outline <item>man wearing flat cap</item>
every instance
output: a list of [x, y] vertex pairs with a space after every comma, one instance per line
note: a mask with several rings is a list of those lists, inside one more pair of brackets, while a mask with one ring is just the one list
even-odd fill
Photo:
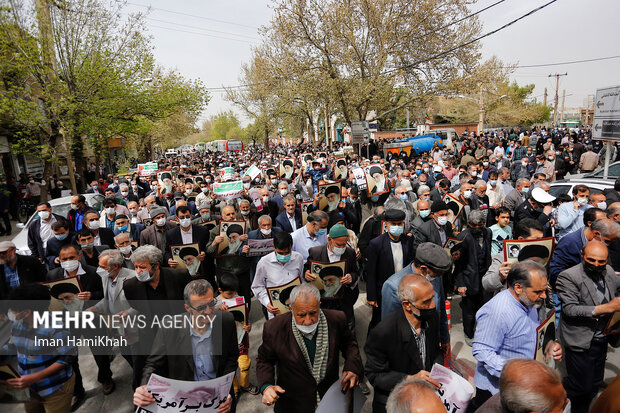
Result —
[[406, 214], [403, 210], [389, 209], [384, 212], [387, 229], [383, 234], [371, 240], [366, 253], [368, 259], [366, 268], [367, 280], [367, 300], [373, 311], [372, 317], [369, 327], [369, 332], [381, 319], [381, 311], [382, 301], [381, 292], [383, 284], [391, 275], [403, 269], [407, 263], [411, 262], [415, 254], [412, 237], [404, 234], [404, 222]]
[[[44, 265], [36, 258], [32, 256], [22, 255], [16, 253], [16, 245], [10, 241], [1, 241], [0, 246], [0, 302], [8, 297], [10, 292], [20, 285], [45, 281], [45, 275], [46, 273]], [[3, 314], [6, 313], [6, 308], [0, 305], [0, 310]]]
[[445, 245], [447, 239], [453, 237], [453, 232], [452, 225], [448, 219], [450, 208], [444, 201], [440, 200], [432, 203], [431, 208], [431, 217], [432, 219], [422, 224], [416, 232], [414, 243], [416, 247], [425, 242], [430, 242], [442, 247]]
[[417, 274], [425, 277], [431, 282], [435, 294], [434, 298], [435, 306], [439, 314], [440, 326], [440, 342], [445, 352], [449, 344], [450, 340], [447, 316], [445, 308], [445, 294], [443, 284], [442, 275], [449, 271], [452, 266], [452, 259], [443, 248], [433, 243], [428, 242], [420, 245], [416, 250], [414, 260], [401, 270], [390, 277], [384, 284], [381, 291], [382, 299], [382, 320], [386, 318], [391, 314], [401, 309], [401, 303], [397, 295], [398, 287], [403, 277], [408, 274]]
[[[337, 224], [331, 227], [327, 239], [327, 244], [313, 247], [309, 249], [309, 255], [305, 267], [304, 276], [307, 281], [312, 281], [317, 277], [310, 272], [310, 265], [311, 261], [323, 263], [332, 263], [341, 261], [345, 261], [344, 273], [337, 276], [338, 282], [340, 288], [331, 299], [321, 299], [321, 308], [335, 309], [343, 311], [347, 317], [347, 322], [352, 331], [355, 332], [355, 321], [353, 307], [359, 295], [358, 280], [359, 282], [359, 273], [355, 250], [348, 245], [349, 235], [346, 227], [341, 224]], [[324, 285], [326, 285], [324, 292], [328, 292], [333, 289], [332, 284], [328, 287], [324, 277], [328, 276], [333, 279], [336, 274], [330, 273], [335, 269], [329, 267], [322, 270], [319, 275], [323, 280]], [[327, 297], [325, 293], [322, 297]]]
[[152, 221], [152, 225], [148, 226], [140, 235], [140, 246], [148, 245], [152, 245], [160, 249], [164, 253], [166, 249], [166, 231], [176, 227], [176, 225], [167, 219], [167, 211], [162, 207], [153, 205], [150, 210], [150, 217]]

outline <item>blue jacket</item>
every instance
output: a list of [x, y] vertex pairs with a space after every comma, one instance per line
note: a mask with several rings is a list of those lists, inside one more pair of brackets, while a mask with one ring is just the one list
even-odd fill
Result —
[[[287, 212], [283, 211], [276, 217], [276, 221], [273, 226], [279, 227], [280, 229], [289, 233], [292, 233], [293, 231], [292, 227], [288, 219]], [[297, 208], [295, 211], [295, 218], [297, 229], [301, 228], [303, 226], [301, 213]]]
[[325, 168], [320, 169], [317, 171], [314, 170], [311, 165], [308, 165], [306, 170], [306, 174], [310, 176], [312, 180], [312, 182], [313, 190], [316, 194], [318, 186], [318, 182], [322, 179], [323, 179], [324, 175], [329, 175], [330, 171], [329, 165]]
[[552, 286], [555, 287], [555, 282], [558, 276], [561, 272], [578, 264], [582, 261], [581, 252], [585, 244], [585, 228], [581, 228], [562, 237], [556, 246], [553, 252], [549, 267], [549, 280]]
[[[392, 275], [383, 285], [381, 293], [382, 298], [381, 319], [383, 320], [391, 314], [399, 310], [402, 306], [400, 301], [397, 296], [397, 291], [401, 281], [404, 276], [410, 274], [417, 274], [412, 263], [411, 263], [398, 272]], [[434, 300], [436, 308], [439, 314], [440, 326], [439, 325], [440, 335], [440, 342], [443, 344], [451, 342], [445, 305], [446, 298], [444, 293], [442, 277], [432, 277], [430, 281], [433, 287], [435, 293]]]

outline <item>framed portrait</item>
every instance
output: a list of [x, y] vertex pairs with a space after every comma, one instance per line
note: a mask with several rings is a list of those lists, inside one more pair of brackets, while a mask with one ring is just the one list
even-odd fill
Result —
[[346, 158], [342, 157], [335, 159], [335, 160], [333, 164], [334, 180], [339, 181], [346, 180], [348, 177], [348, 168]]
[[165, 171], [161, 171], [157, 173], [157, 177], [159, 188], [160, 194], [166, 194], [175, 192], [174, 191], [175, 175], [174, 171], [166, 170]]
[[49, 288], [51, 297], [49, 311], [81, 311], [84, 307], [84, 301], [77, 298], [77, 294], [83, 291], [81, 284], [77, 276], [41, 283]]
[[458, 199], [458, 197], [451, 193], [446, 193], [442, 199], [447, 205], [449, 209], [448, 212], [448, 218], [449, 222], [453, 224], [460, 215], [465, 205]]
[[615, 311], [617, 312], [614, 312], [606, 326], [603, 332], [603, 334], [607, 335], [616, 334], [620, 334], [620, 311]]
[[290, 181], [294, 180], [296, 177], [295, 162], [295, 158], [281, 158], [279, 168], [279, 175], [278, 175], [281, 180]]
[[317, 158], [323, 158], [327, 160], [328, 159], [328, 155], [327, 152], [323, 151], [319, 151], [321, 152], [317, 152]]
[[21, 403], [40, 400], [39, 396], [28, 388], [22, 389], [16, 389], [6, 383], [7, 380], [21, 377], [11, 364], [2, 364], [0, 367], [0, 404]]
[[139, 246], [139, 241], [131, 241], [131, 243], [130, 243], [133, 247], [138, 248]]
[[300, 156], [300, 161], [302, 168], [302, 172], [303, 170], [304, 174], [308, 166], [311, 166], [311, 163], [313, 158], [313, 154], [311, 153], [305, 152], [307, 153], [302, 153]]
[[297, 277], [289, 282], [285, 284], [278, 286], [270, 287], [266, 287], [267, 294], [271, 305], [278, 308], [281, 311], [276, 315], [280, 315], [289, 312], [290, 310], [287, 303], [290, 297], [290, 293], [294, 287], [301, 284], [301, 281], [299, 277]]
[[236, 255], [240, 251], [242, 242], [239, 238], [246, 232], [246, 221], [220, 221], [219, 226], [219, 235], [223, 236], [224, 240], [218, 245], [217, 256]]
[[552, 237], [533, 240], [503, 240], [504, 256], [504, 261], [510, 262], [511, 264], [527, 259], [531, 259], [547, 266], [552, 255], [555, 245], [555, 239]]
[[210, 220], [201, 223], [198, 225], [206, 227], [208, 231], [211, 231], [217, 224], [216, 220]]
[[312, 205], [313, 203], [313, 201], [308, 201], [306, 202], [302, 202], [301, 201], [300, 206], [302, 217], [302, 225], [306, 225], [307, 224], [308, 212], [308, 206]]
[[537, 337], [536, 344], [535, 359], [551, 368], [555, 368], [555, 361], [553, 358], [553, 349], [556, 338], [555, 317], [556, 319], [555, 311], [552, 311], [550, 316], [536, 328]]
[[365, 177], [367, 185], [367, 192], [368, 196], [373, 196], [383, 194], [389, 192], [389, 188], [387, 179], [382, 165], [378, 164], [372, 164], [365, 168]]
[[318, 208], [323, 211], [330, 212], [337, 209], [339, 204], [341, 200], [341, 181], [336, 183], [332, 183], [318, 184], [318, 190], [319, 194], [324, 195], [320, 198]]
[[247, 325], [249, 318], [248, 311], [248, 307], [246, 303], [242, 303], [228, 308], [228, 312], [233, 315], [235, 322], [237, 333], [238, 344], [240, 344], [244, 337], [246, 332], [243, 328], [243, 326]]
[[263, 169], [263, 174], [264, 174], [266, 178], [268, 178], [272, 176], [278, 176], [278, 173], [277, 173], [275, 168], [271, 167], [268, 167]]
[[451, 255], [459, 248], [457, 248], [463, 241], [456, 238], [447, 238], [445, 243], [443, 247], [446, 252], [447, 252], [449, 256], [453, 256]]
[[200, 265], [200, 261], [198, 259], [198, 255], [200, 254], [199, 247], [199, 243], [191, 243], [193, 244], [170, 245], [170, 250], [172, 259], [178, 263], [177, 268], [182, 269], [188, 269], [191, 275], [195, 275], [197, 272]]
[[322, 297], [329, 298], [333, 298], [337, 295], [341, 288], [340, 279], [345, 275], [346, 265], [346, 260], [344, 260], [332, 263], [325, 263], [309, 260], [310, 266], [310, 271], [312, 275], [316, 276], [316, 279], [312, 281], [312, 284], [316, 286], [321, 292]]
[[383, 234], [387, 232], [388, 230], [388, 221], [382, 220], [381, 223], [381, 234]]

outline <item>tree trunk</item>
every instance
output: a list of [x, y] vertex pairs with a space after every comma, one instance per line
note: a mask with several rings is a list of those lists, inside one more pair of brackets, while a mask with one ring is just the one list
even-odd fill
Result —
[[269, 128], [266, 126], [265, 125], [264, 131], [265, 135], [264, 136], [264, 146], [267, 151], [269, 148]]

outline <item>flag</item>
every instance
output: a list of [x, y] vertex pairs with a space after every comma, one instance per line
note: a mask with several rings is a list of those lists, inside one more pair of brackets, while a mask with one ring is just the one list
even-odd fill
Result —
[[430, 115], [426, 112], [424, 116], [424, 119], [429, 121], [430, 122], [431, 120]]

